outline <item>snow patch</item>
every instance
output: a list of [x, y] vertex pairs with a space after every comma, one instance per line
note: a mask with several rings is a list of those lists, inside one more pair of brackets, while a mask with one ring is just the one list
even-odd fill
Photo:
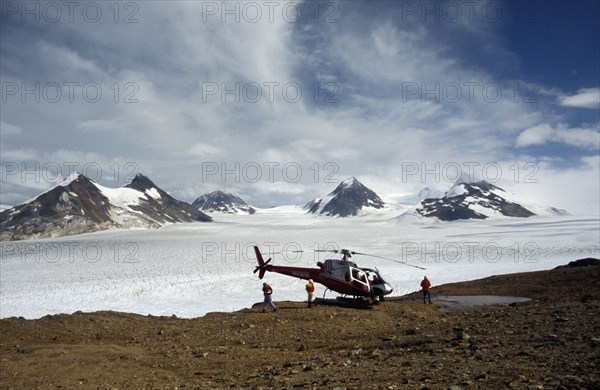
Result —
[[110, 188], [102, 186], [96, 183], [94, 184], [109, 201], [113, 206], [124, 208], [129, 211], [132, 211], [129, 206], [138, 205], [142, 202], [140, 201], [145, 198], [143, 193], [134, 189], [129, 188], [125, 187], [117, 188]]
[[154, 188], [148, 189], [144, 192], [149, 196], [155, 199], [161, 199], [161, 196], [157, 189], [153, 187]]
[[464, 184], [459, 184], [454, 186], [444, 195], [448, 198], [462, 195], [468, 192]]

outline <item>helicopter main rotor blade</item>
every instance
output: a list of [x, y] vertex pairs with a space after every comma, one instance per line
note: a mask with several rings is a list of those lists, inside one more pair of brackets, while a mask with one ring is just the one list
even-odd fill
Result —
[[341, 250], [335, 249], [331, 250], [323, 249], [315, 249], [314, 252], [321, 252], [338, 253], [354, 255], [360, 255], [373, 257], [382, 259], [394, 262], [423, 270], [426, 270], [426, 268], [411, 264], [403, 262], [398, 260], [385, 257], [376, 255], [353, 251], [345, 249], [339, 249]]
[[424, 270], [426, 270], [426, 268], [418, 266], [403, 262], [398, 260], [385, 257], [381, 256], [363, 253], [357, 252], [355, 252], [355, 254], [373, 257], [382, 259], [394, 262], [408, 266]]

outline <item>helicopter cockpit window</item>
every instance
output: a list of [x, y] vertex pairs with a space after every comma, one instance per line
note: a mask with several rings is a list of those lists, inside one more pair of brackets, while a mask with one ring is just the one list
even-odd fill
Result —
[[352, 278], [354, 282], [357, 282], [364, 285], [368, 285], [367, 278], [364, 272], [358, 269], [354, 269], [353, 267], [352, 272]]

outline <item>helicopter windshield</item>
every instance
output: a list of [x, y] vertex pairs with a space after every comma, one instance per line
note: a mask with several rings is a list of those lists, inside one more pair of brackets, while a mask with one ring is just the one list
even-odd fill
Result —
[[368, 269], [362, 269], [367, 275], [368, 280], [371, 286], [373, 292], [381, 296], [387, 295], [393, 292], [393, 288], [389, 285], [385, 281], [381, 276], [378, 270]]
[[383, 279], [380, 275], [378, 271], [371, 269], [367, 269], [363, 268], [362, 270], [366, 273], [368, 279], [371, 284], [381, 284], [386, 282]]

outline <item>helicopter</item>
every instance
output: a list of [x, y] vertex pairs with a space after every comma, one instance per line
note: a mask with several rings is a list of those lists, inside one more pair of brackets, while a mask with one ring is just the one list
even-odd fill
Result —
[[384, 257], [343, 249], [325, 250], [320, 248], [314, 251], [323, 252], [338, 253], [342, 255], [341, 259], [327, 259], [323, 262], [316, 263], [319, 268], [296, 267], [271, 265], [272, 257], [265, 261], [258, 246], [254, 246], [256, 256], [258, 264], [254, 271], [255, 275], [258, 271], [259, 279], [263, 279], [266, 272], [274, 272], [306, 280], [312, 279], [316, 283], [322, 284], [328, 289], [343, 295], [370, 298], [374, 304], [378, 304], [387, 295], [392, 294], [393, 288], [382, 277], [378, 269], [359, 267], [355, 262], [348, 260], [354, 255], [363, 255], [385, 259], [424, 270], [424, 268]]

